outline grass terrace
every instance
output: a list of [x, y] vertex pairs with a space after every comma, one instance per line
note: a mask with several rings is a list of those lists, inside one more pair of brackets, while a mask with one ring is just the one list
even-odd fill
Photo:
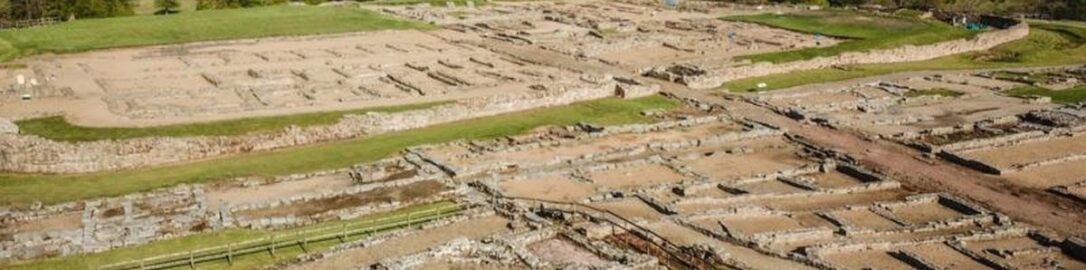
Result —
[[778, 63], [809, 59], [819, 57], [835, 56], [847, 52], [854, 52], [901, 47], [905, 45], [918, 45], [934, 43], [973, 36], [976, 32], [957, 27], [938, 21], [907, 16], [889, 15], [880, 15], [840, 10], [825, 10], [783, 14], [765, 14], [724, 17], [725, 20], [755, 23], [800, 32], [814, 34], [818, 33], [830, 37], [848, 39], [832, 47], [822, 48], [810, 48], [788, 51], [759, 54], [737, 57], [755, 62], [769, 62]]
[[1086, 102], [1086, 85], [1084, 85], [1068, 89], [1060, 90], [1052, 90], [1036, 86], [1026, 86], [1009, 90], [1005, 93], [1011, 96], [1021, 97], [1036, 96], [1041, 96], [1050, 97], [1054, 103], [1069, 104], [1076, 104]]
[[613, 125], [650, 122], [652, 118], [641, 115], [644, 110], [676, 108], [679, 102], [660, 96], [629, 100], [612, 98], [474, 119], [417, 129], [395, 132], [355, 139], [218, 158], [174, 165], [110, 172], [64, 175], [40, 175], [14, 174], [0, 175], [0, 206], [23, 207], [37, 201], [48, 204], [99, 197], [114, 196], [156, 189], [186, 183], [205, 183], [245, 176], [274, 176], [342, 168], [359, 163], [381, 159], [411, 146], [465, 140], [493, 138], [523, 133], [542, 126], [553, 125], [567, 125], [584, 122], [606, 125]]
[[279, 5], [254, 8], [192, 11], [166, 16], [135, 16], [79, 20], [41, 27], [0, 31], [0, 61], [8, 61], [22, 57], [46, 53], [75, 53], [98, 49], [234, 39], [321, 34], [398, 29], [432, 29], [433, 26], [420, 22], [401, 20], [364, 9]]
[[131, 138], [161, 136], [167, 137], [239, 135], [243, 134], [279, 130], [291, 125], [302, 127], [336, 124], [344, 115], [353, 114], [364, 114], [370, 112], [380, 112], [389, 113], [423, 109], [447, 103], [445, 102], [429, 103], [339, 111], [308, 113], [278, 116], [250, 118], [210, 122], [139, 128], [114, 128], [86, 127], [73, 125], [61, 116], [57, 116], [16, 121], [21, 133], [36, 135], [52, 140], [72, 142], [127, 139]]
[[[998, 46], [988, 51], [962, 54], [915, 62], [880, 64], [853, 65], [840, 69], [823, 69], [802, 71], [751, 78], [728, 82], [722, 87], [733, 92], [751, 92], [775, 90], [802, 85], [846, 80], [909, 71], [978, 69], [1069, 65], [1086, 63], [1086, 28], [1063, 24], [1039, 23], [1030, 23], [1031, 31], [1027, 38]], [[768, 86], [764, 88], [758, 88], [757, 84], [765, 82]]]

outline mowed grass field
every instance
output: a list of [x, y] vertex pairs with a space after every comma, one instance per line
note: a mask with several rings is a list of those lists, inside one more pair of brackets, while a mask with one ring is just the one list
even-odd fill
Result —
[[[1059, 24], [1036, 22], [1031, 22], [1031, 34], [1024, 39], [1004, 44], [985, 52], [977, 52], [943, 57], [925, 61], [898, 63], [855, 65], [847, 66], [843, 69], [824, 69], [803, 71], [744, 79], [726, 83], [722, 88], [735, 92], [767, 91], [814, 83], [838, 81], [908, 71], [935, 70], [949, 70], [1069, 65], [1086, 63], [1086, 28], [1064, 23]], [[763, 82], [767, 84], [767, 88], [757, 88], [756, 85]]]
[[1076, 104], [1086, 102], [1086, 86], [1080, 86], [1068, 89], [1060, 90], [1052, 90], [1034, 86], [1027, 86], [1006, 91], [1006, 94], [1019, 97], [1032, 96], [1044, 96], [1051, 97], [1053, 102], [1064, 104]]
[[41, 27], [0, 31], [0, 61], [9, 61], [16, 58], [45, 53], [73, 53], [98, 49], [232, 39], [321, 34], [396, 29], [431, 29], [435, 27], [421, 22], [402, 20], [364, 9], [282, 5], [253, 8], [193, 11], [166, 16], [132, 16], [111, 18], [79, 20]]
[[443, 104], [445, 102], [428, 103], [397, 106], [368, 108], [353, 110], [307, 113], [280, 116], [260, 117], [200, 123], [171, 125], [141, 128], [116, 128], [86, 127], [73, 125], [60, 116], [31, 119], [16, 121], [21, 133], [35, 135], [53, 140], [71, 142], [126, 139], [142, 137], [162, 136], [167, 137], [238, 135], [242, 134], [280, 130], [290, 125], [302, 127], [336, 124], [344, 115], [353, 114], [363, 114], [369, 112], [381, 112], [388, 113], [422, 109]]
[[[295, 237], [295, 233], [328, 228], [333, 230], [345, 226], [349, 229], [363, 228], [378, 225], [404, 221], [406, 213], [415, 213], [438, 209], [445, 209], [456, 205], [451, 202], [443, 201], [434, 203], [411, 206], [388, 212], [373, 214], [353, 219], [320, 223], [279, 230], [259, 230], [238, 228], [198, 234], [153, 242], [148, 244], [114, 249], [98, 253], [26, 261], [7, 265], [0, 263], [1, 269], [22, 270], [93, 269], [110, 264], [204, 248], [215, 247], [246, 241], [268, 239], [274, 234], [280, 239]], [[276, 249], [276, 257], [267, 252], [235, 257], [233, 266], [221, 261], [206, 263], [197, 266], [197, 269], [261, 269], [278, 262], [290, 260], [306, 252], [299, 246]], [[320, 252], [340, 243], [336, 241], [310, 242], [307, 246], [308, 252]], [[364, 236], [350, 236], [344, 240], [353, 241], [364, 238]], [[382, 223], [373, 223], [369, 221], [391, 217]], [[188, 265], [176, 269], [189, 269]]]
[[748, 59], [755, 62], [772, 62], [777, 63], [809, 59], [817, 57], [835, 56], [843, 53], [893, 48], [909, 45], [927, 44], [973, 36], [978, 32], [955, 27], [939, 21], [906, 16], [882, 15], [840, 10], [827, 10], [780, 14], [764, 14], [724, 17], [725, 20], [755, 23], [794, 31], [847, 39], [839, 44], [825, 48], [811, 48], [738, 57], [738, 59]]
[[678, 102], [661, 96], [654, 96], [632, 100], [624, 100], [612, 98], [475, 119], [355, 139], [219, 158], [174, 165], [110, 172], [68, 175], [36, 175], [16, 174], [0, 175], [0, 206], [22, 207], [37, 201], [48, 204], [139, 192], [186, 183], [205, 183], [245, 176], [275, 176], [341, 168], [386, 157], [411, 146], [462, 140], [493, 138], [522, 133], [545, 125], [567, 125], [584, 122], [608, 125], [647, 122], [652, 120], [640, 114], [644, 110], [675, 108]]

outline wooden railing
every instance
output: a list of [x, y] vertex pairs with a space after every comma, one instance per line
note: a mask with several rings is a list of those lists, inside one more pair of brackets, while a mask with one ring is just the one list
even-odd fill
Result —
[[684, 253], [681, 247], [673, 243], [664, 237], [625, 218], [611, 211], [580, 203], [564, 202], [533, 198], [522, 197], [502, 196], [501, 198], [538, 204], [548, 210], [555, 210], [580, 214], [602, 221], [606, 222], [623, 229], [667, 252], [665, 265], [672, 269], [719, 269], [719, 266], [741, 269], [737, 266], [716, 264], [694, 255]]
[[0, 29], [5, 29], [24, 28], [41, 26], [54, 24], [62, 21], [58, 19], [49, 17], [51, 18], [27, 19], [28, 20], [5, 21], [0, 21]]
[[407, 227], [421, 223], [461, 214], [465, 210], [458, 205], [450, 205], [436, 208], [362, 221], [352, 224], [345, 224], [338, 226], [331, 226], [281, 234], [274, 234], [269, 237], [205, 248], [184, 251], [106, 265], [97, 268], [101, 270], [156, 269], [164, 269], [187, 266], [195, 268], [196, 264], [218, 261], [225, 261], [231, 264], [237, 257], [263, 253], [267, 252], [274, 256], [277, 249], [292, 247], [300, 247], [303, 251], [307, 250], [307, 244], [328, 241], [336, 241], [345, 242], [348, 237], [363, 235], [369, 236], [381, 232]]

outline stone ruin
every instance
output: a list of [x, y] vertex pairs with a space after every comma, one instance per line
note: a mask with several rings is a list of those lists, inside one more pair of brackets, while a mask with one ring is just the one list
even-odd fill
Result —
[[[944, 56], [976, 51], [983, 51], [1005, 43], [1021, 39], [1027, 36], [1029, 32], [1029, 26], [1023, 22], [1008, 28], [979, 34], [972, 38], [947, 41], [928, 45], [906, 46], [898, 48], [846, 53], [837, 56], [817, 58], [776, 64], [763, 62], [720, 69], [698, 68], [674, 68], [670, 66], [653, 68], [644, 75], [682, 83], [694, 89], [706, 89], [718, 87], [725, 82], [735, 80], [803, 70], [822, 69], [848, 65], [905, 62], [928, 60]], [[703, 70], [695, 73], [685, 72], [689, 70]]]
[[588, 87], [553, 85], [536, 91], [494, 96], [479, 97], [419, 110], [394, 113], [369, 113], [361, 115], [348, 115], [335, 124], [327, 126], [299, 127], [289, 127], [278, 131], [231, 136], [179, 137], [156, 137], [73, 143], [53, 141], [32, 135], [0, 134], [0, 168], [6, 171], [33, 173], [71, 173], [126, 169], [240, 153], [262, 151], [292, 146], [385, 133], [468, 119], [538, 108], [564, 105], [576, 102], [615, 96], [633, 98], [656, 94], [659, 87], [627, 79], [618, 80], [609, 79]]

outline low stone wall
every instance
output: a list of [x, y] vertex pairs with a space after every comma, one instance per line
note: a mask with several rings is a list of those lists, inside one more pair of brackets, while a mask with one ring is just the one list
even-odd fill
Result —
[[[79, 173], [133, 168], [199, 159], [231, 154], [253, 152], [409, 129], [473, 118], [489, 116], [543, 107], [566, 105], [571, 103], [615, 96], [619, 84], [613, 80], [587, 87], [576, 87], [569, 89], [562, 87], [530, 92], [474, 98], [426, 109], [396, 113], [369, 113], [362, 115], [348, 115], [334, 125], [301, 128], [293, 126], [278, 131], [235, 136], [155, 137], [120, 140], [71, 143], [54, 141], [35, 136], [6, 133], [0, 133], [0, 171], [27, 173]], [[654, 93], [652, 89], [623, 92], [629, 95], [643, 96]]]
[[1066, 136], [1083, 136], [1083, 133], [1078, 133], [1064, 134], [1056, 130], [1043, 134], [1036, 134], [1041, 131], [1019, 133], [1023, 136], [1016, 136], [1017, 134], [987, 139], [963, 142], [967, 147], [959, 147], [964, 149], [960, 151], [954, 151], [944, 148], [940, 149], [939, 156], [949, 161], [986, 173], [1001, 175], [1026, 170], [1033, 168], [1081, 160], [1086, 159], [1086, 154], [1081, 153], [1025, 163], [1017, 164], [1001, 167], [968, 157], [968, 153], [973, 152], [990, 150], [1005, 147], [1029, 143], [1041, 142]]
[[865, 52], [852, 52], [830, 57], [822, 57], [806, 60], [775, 64], [766, 62], [762, 62], [720, 70], [706, 71], [706, 75], [691, 75], [673, 74], [662, 68], [657, 68], [645, 74], [647, 75], [679, 82], [696, 89], [708, 89], [718, 87], [725, 82], [735, 80], [803, 70], [825, 69], [843, 65], [888, 63], [920, 61], [951, 55], [969, 52], [987, 50], [999, 45], [1024, 38], [1029, 34], [1029, 26], [1025, 23], [1020, 23], [1006, 29], [998, 30], [979, 34], [972, 38], [955, 40], [925, 45], [916, 46], [908, 45], [901, 47], [889, 49], [873, 50]]

